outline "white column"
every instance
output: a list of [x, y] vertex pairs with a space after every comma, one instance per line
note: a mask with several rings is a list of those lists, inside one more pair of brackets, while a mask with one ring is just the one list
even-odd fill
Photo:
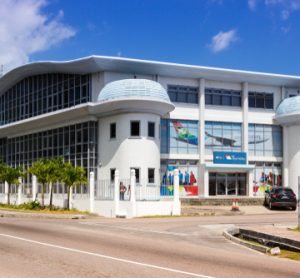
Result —
[[283, 128], [283, 178], [282, 185], [285, 187], [290, 186], [289, 183], [289, 156], [288, 147], [289, 149], [288, 143], [289, 137], [288, 133], [289, 131], [289, 127], [285, 126]]
[[5, 180], [4, 186], [5, 184], [5, 203], [9, 202], [8, 201], [8, 195], [9, 187], [7, 182]]
[[18, 182], [19, 182], [18, 187], [18, 194], [17, 203], [19, 206], [22, 202], [22, 196], [23, 186], [22, 179], [23, 178], [19, 177]]
[[73, 209], [73, 185], [70, 189], [70, 193], [69, 204], [69, 209]]
[[209, 173], [207, 169], [204, 169], [204, 197], [207, 197], [205, 198], [209, 197]]
[[37, 190], [37, 178], [34, 174], [32, 177], [32, 200], [34, 201], [36, 200]]
[[120, 192], [119, 177], [119, 171], [117, 170], [115, 170], [114, 188], [114, 197], [115, 213], [115, 218], [119, 213], [119, 201], [120, 197], [119, 196]]
[[205, 79], [201, 78], [199, 81], [199, 112], [198, 139], [198, 148], [200, 159], [200, 164], [204, 164], [205, 162]]
[[173, 206], [172, 215], [180, 215], [181, 213], [181, 204], [179, 198], [179, 173], [178, 169], [175, 169], [174, 172], [174, 187]]
[[53, 186], [52, 182], [49, 182], [49, 188], [48, 201], [49, 206], [50, 205], [51, 193], [52, 188]]
[[132, 217], [135, 217], [136, 215], [136, 196], [135, 192], [136, 184], [136, 179], [135, 170], [133, 169], [131, 169], [130, 174], [130, 199], [132, 210]]
[[253, 174], [253, 170], [249, 170], [248, 175], [248, 195], [249, 197], [253, 197], [254, 196], [253, 193], [253, 181], [254, 179]]
[[95, 193], [95, 181], [94, 172], [90, 172], [89, 181], [89, 187], [90, 203], [90, 212], [93, 213], [94, 211], [94, 203], [95, 195], [94, 197]]
[[242, 99], [243, 117], [243, 122], [242, 126], [243, 130], [242, 142], [242, 150], [247, 153], [247, 164], [248, 162], [248, 109], [248, 83], [246, 82], [245, 81], [242, 85], [242, 91], [243, 89], [242, 95]]

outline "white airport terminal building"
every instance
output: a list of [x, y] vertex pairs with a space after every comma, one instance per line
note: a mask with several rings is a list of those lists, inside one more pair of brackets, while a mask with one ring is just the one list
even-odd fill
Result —
[[[300, 77], [265, 73], [215, 68], [113, 57], [92, 56], [65, 62], [34, 62], [14, 69], [0, 78], [0, 159], [9, 165], [27, 167], [40, 158], [62, 157], [76, 165], [83, 166], [88, 172], [94, 172], [96, 181], [113, 181], [117, 169], [121, 180], [130, 180], [131, 169], [135, 170], [136, 184], [148, 192], [154, 188], [159, 190], [161, 196], [173, 195], [174, 171], [178, 170], [181, 197], [200, 198], [243, 196], [252, 197], [261, 196], [268, 186], [290, 186], [297, 195], [300, 170]], [[62, 189], [56, 187], [55, 194]]]

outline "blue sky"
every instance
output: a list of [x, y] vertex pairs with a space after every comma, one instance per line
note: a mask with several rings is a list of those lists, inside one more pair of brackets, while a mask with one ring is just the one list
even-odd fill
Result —
[[0, 19], [0, 35], [3, 23], [6, 36], [0, 36], [0, 51], [8, 55], [0, 54], [0, 62], [8, 68], [30, 61], [45, 60], [65, 60], [74, 59], [90, 55], [97, 55], [118, 56], [217, 67], [269, 72], [296, 75], [300, 75], [300, 0], [114, 0], [0, 0], [0, 18], [5, 9], [10, 12], [10, 17]]

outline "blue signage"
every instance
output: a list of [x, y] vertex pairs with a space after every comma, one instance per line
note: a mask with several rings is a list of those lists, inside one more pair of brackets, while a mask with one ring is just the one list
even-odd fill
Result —
[[215, 151], [217, 152], [213, 152], [213, 163], [216, 164], [247, 164], [247, 154], [244, 152], [229, 152]]

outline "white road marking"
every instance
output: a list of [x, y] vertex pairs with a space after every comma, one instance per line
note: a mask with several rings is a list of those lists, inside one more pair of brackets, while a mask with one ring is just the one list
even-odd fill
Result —
[[44, 246], [49, 247], [55, 248], [72, 252], [77, 253], [98, 257], [110, 260], [126, 263], [141, 266], [155, 269], [162, 270], [175, 273], [182, 274], [195, 277], [208, 278], [213, 278], [212, 276], [208, 276], [199, 274], [175, 269], [166, 267], [163, 267], [155, 265], [129, 260], [124, 259], [116, 257], [109, 256], [97, 253], [85, 251], [77, 249], [65, 247], [58, 245], [51, 244], [43, 242], [33, 240], [6, 234], [0, 234], [0, 236], [8, 238], [16, 239], [22, 241], [31, 243]]
[[78, 223], [86, 225], [95, 226], [99, 226], [112, 228], [126, 230], [130, 230], [134, 231], [150, 233], [163, 234], [169, 235], [182, 236], [187, 236], [189, 235], [185, 233], [169, 232], [165, 231], [147, 230], [135, 228], [127, 227], [118, 226], [103, 224], [99, 223], [83, 222], [78, 222]]

